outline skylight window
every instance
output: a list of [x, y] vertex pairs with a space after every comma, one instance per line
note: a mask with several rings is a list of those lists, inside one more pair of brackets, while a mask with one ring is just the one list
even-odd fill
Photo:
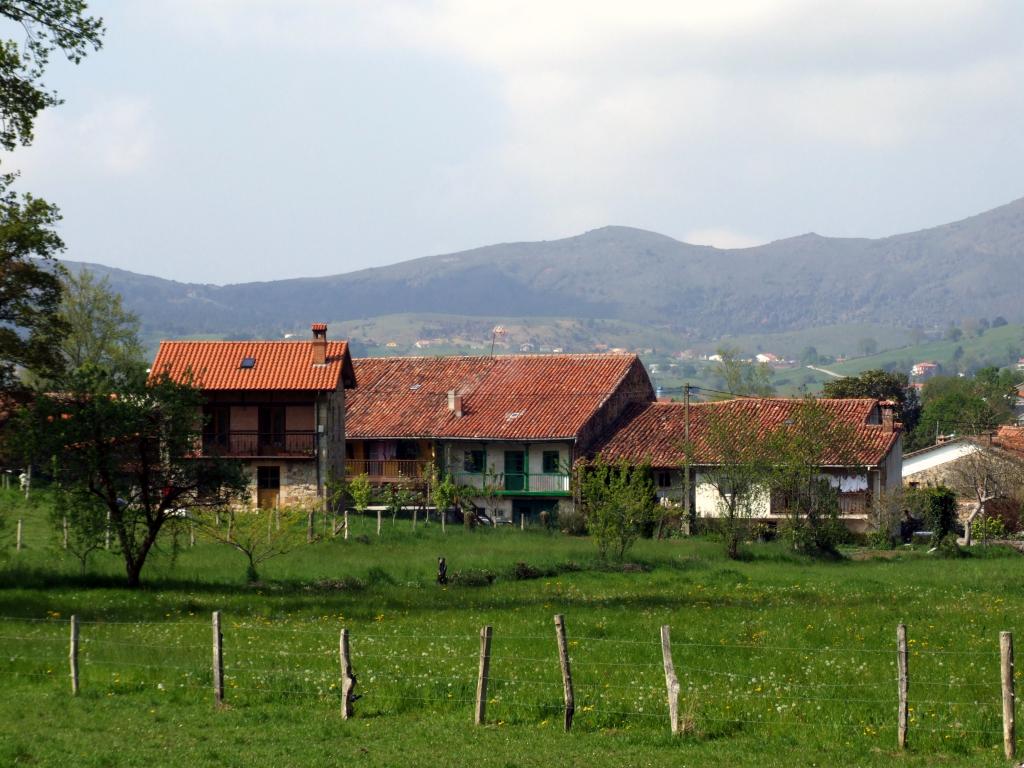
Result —
[[505, 417], [506, 421], [510, 422], [515, 420], [519, 418], [523, 415], [523, 412], [510, 412], [506, 413]]
[[255, 357], [244, 357], [240, 364], [240, 369], [251, 369], [255, 367], [256, 361]]
[[421, 384], [417, 383], [414, 384], [410, 386], [410, 391], [417, 391], [421, 388]]

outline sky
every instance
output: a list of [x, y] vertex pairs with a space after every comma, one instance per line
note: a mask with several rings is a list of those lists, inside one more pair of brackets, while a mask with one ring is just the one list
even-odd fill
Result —
[[500, 242], [554, 239], [612, 224], [645, 228], [693, 243], [737, 248], [810, 232], [833, 236], [883, 236], [958, 220], [1024, 196], [1024, 8], [1020, 0], [690, 0], [607, 2], [600, 0], [91, 0], [108, 27], [104, 48], [75, 67], [55, 56], [45, 81], [66, 100], [40, 117], [33, 147], [0, 156], [0, 166], [22, 171], [19, 187], [60, 205], [67, 257], [190, 282], [226, 283], [333, 274]]

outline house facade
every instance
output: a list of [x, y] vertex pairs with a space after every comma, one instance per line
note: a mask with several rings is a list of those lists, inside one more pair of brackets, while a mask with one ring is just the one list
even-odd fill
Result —
[[312, 339], [304, 341], [162, 341], [151, 371], [151, 377], [166, 374], [179, 381], [191, 381], [204, 395], [202, 441], [196, 452], [197, 460], [215, 456], [242, 460], [250, 479], [250, 503], [262, 508], [324, 504], [326, 482], [333, 476], [341, 477], [344, 471], [346, 391], [356, 384], [347, 341], [327, 341], [327, 325], [320, 323], [312, 325]]
[[471, 503], [498, 521], [518, 522], [571, 503], [571, 467], [614, 425], [629, 406], [653, 401], [655, 393], [643, 365], [635, 355], [600, 355], [505, 355], [482, 357], [410, 357], [354, 359], [355, 374], [359, 384], [347, 400], [346, 476], [367, 475], [375, 486], [397, 483], [423, 485], [432, 477], [448, 476], [460, 486], [479, 489]]
[[[664, 504], [685, 506], [685, 489], [689, 486], [689, 504], [698, 517], [716, 517], [721, 513], [720, 494], [708, 475], [719, 462], [711, 438], [712, 423], [744, 423], [744, 432], [752, 428], [762, 435], [790, 423], [803, 401], [799, 399], [769, 398], [748, 398], [709, 403], [686, 404], [659, 402], [635, 406], [625, 413], [619, 426], [595, 451], [606, 461], [651, 465], [658, 494]], [[820, 473], [837, 489], [841, 517], [852, 530], [865, 530], [872, 497], [901, 485], [902, 437], [889, 406], [870, 399], [823, 399], [818, 401], [836, 424], [844, 424], [844, 434], [851, 434], [855, 444], [834, 457], [824, 456]], [[755, 495], [753, 516], [772, 523], [787, 516], [786, 500], [766, 489]], [[692, 447], [689, 458], [683, 448], [688, 442]], [[690, 471], [690, 482], [686, 482], [684, 471]]]

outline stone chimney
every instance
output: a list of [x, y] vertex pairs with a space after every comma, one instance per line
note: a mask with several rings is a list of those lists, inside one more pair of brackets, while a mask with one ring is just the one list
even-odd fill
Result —
[[896, 411], [897, 403], [891, 400], [879, 401], [879, 406], [882, 425], [890, 431], [895, 431], [896, 427]]
[[326, 356], [327, 342], [326, 338], [327, 330], [327, 324], [323, 323], [313, 323], [311, 327], [313, 336], [312, 347], [312, 365], [322, 365], [326, 364]]
[[462, 397], [455, 389], [448, 391], [448, 408], [456, 417], [460, 418], [463, 416]]

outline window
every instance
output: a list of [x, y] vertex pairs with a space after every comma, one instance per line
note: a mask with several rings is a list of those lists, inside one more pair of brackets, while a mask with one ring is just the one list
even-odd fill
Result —
[[254, 357], [244, 357], [241, 361], [240, 368], [245, 369], [251, 369], [255, 367], [256, 361]]
[[275, 490], [280, 488], [280, 468], [277, 466], [257, 466], [257, 485], [260, 490]]
[[465, 472], [480, 473], [484, 472], [484, 452], [481, 450], [464, 450], [463, 469]]
[[670, 488], [672, 485], [672, 481], [671, 472], [667, 470], [661, 470], [656, 473], [657, 486], [660, 488]]
[[542, 464], [544, 473], [549, 474], [557, 474], [561, 472], [560, 463], [560, 453], [556, 450], [544, 451], [542, 455], [543, 459]]

